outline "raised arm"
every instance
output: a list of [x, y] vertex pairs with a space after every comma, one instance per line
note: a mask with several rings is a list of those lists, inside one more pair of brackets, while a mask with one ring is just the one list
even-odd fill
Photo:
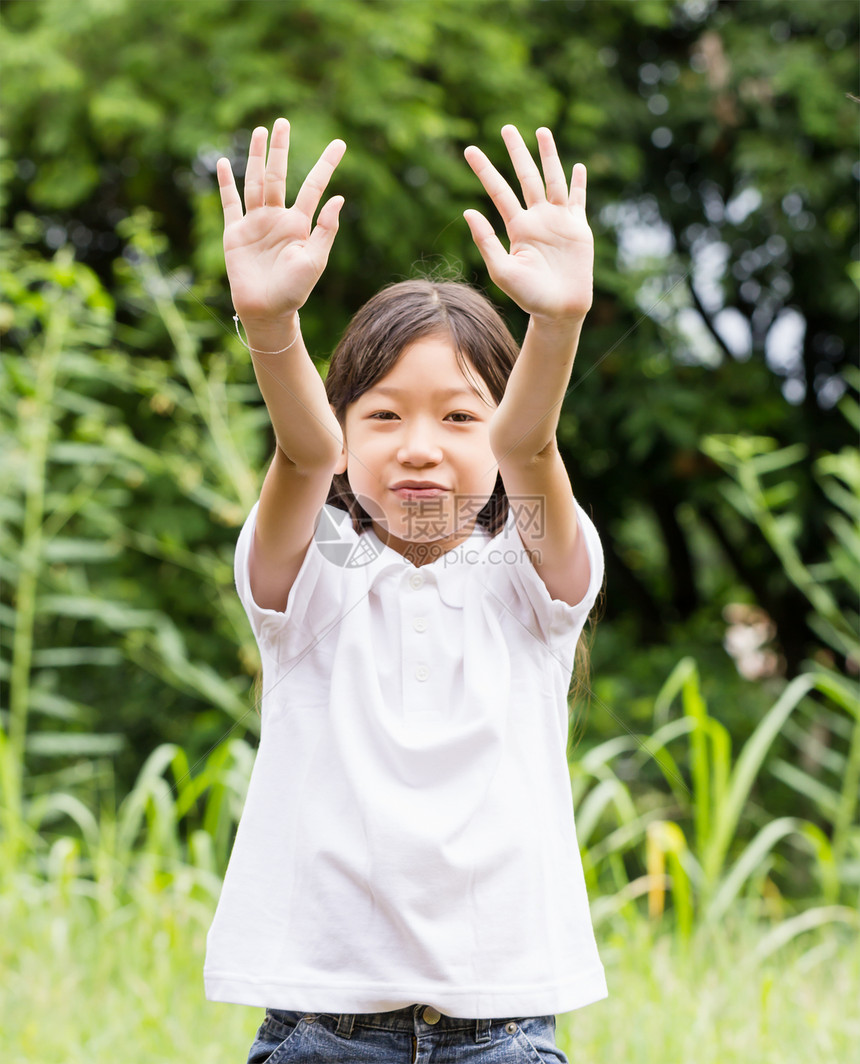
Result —
[[333, 197], [324, 204], [313, 226], [313, 217], [346, 146], [339, 140], [329, 144], [303, 183], [292, 208], [284, 206], [290, 127], [283, 117], [275, 122], [267, 158], [267, 129], [258, 127], [252, 134], [244, 187], [244, 211], [228, 159], [219, 160], [217, 170], [225, 222], [224, 239], [225, 258], [234, 307], [245, 329], [256, 375], [279, 444], [262, 489], [251, 559], [251, 588], [258, 605], [282, 610], [311, 539], [318, 514], [325, 501], [343, 441], [341, 429], [329, 405], [323, 382], [304, 346], [298, 314], [324, 270], [336, 234], [343, 197]]
[[341, 140], [330, 143], [306, 178], [292, 207], [284, 207], [290, 127], [283, 117], [275, 122], [267, 160], [267, 130], [259, 126], [252, 134], [244, 186], [245, 212], [227, 159], [220, 159], [217, 168], [225, 221], [224, 241], [225, 259], [234, 307], [245, 329], [259, 383], [281, 450], [298, 465], [317, 465], [322, 457], [340, 452], [342, 439], [338, 423], [327, 402], [324, 386], [303, 344], [298, 314], [324, 270], [336, 234], [343, 197], [332, 197], [321, 209], [315, 227], [312, 220], [331, 177], [346, 148]]
[[568, 385], [583, 321], [592, 301], [593, 238], [585, 216], [586, 171], [581, 163], [574, 167], [569, 187], [550, 130], [543, 128], [536, 131], [543, 176], [516, 127], [506, 125], [501, 133], [520, 183], [524, 204], [482, 151], [476, 147], [466, 148], [466, 158], [500, 214], [511, 246], [507, 252], [487, 219], [476, 210], [465, 211], [465, 218], [492, 280], [531, 316], [525, 341], [490, 427], [491, 441], [508, 497], [542, 495], [544, 502], [544, 520], [540, 529], [524, 518], [519, 532], [538, 571], [553, 597], [576, 605], [589, 587], [589, 564], [577, 518], [570, 482], [557, 448], [556, 433], [562, 401]]

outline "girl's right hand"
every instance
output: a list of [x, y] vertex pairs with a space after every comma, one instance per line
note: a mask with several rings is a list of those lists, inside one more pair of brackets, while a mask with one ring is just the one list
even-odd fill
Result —
[[292, 207], [285, 208], [285, 192], [290, 129], [287, 119], [279, 118], [273, 126], [270, 150], [266, 159], [267, 129], [258, 126], [252, 134], [244, 186], [244, 211], [228, 159], [220, 158], [217, 168], [225, 224], [224, 237], [225, 259], [234, 307], [245, 328], [269, 328], [297, 311], [307, 299], [325, 268], [338, 226], [338, 216], [344, 201], [340, 195], [329, 199], [320, 210], [316, 225], [312, 228], [314, 214], [347, 145], [335, 139], [326, 148], [302, 185]]

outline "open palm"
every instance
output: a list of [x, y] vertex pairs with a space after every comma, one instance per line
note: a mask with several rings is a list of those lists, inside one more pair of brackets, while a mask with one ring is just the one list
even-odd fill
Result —
[[466, 149], [465, 157], [501, 215], [511, 247], [507, 252], [488, 221], [479, 211], [467, 210], [464, 216], [493, 281], [526, 312], [551, 319], [583, 318], [592, 304], [593, 238], [585, 216], [586, 170], [582, 164], [575, 165], [569, 189], [550, 130], [543, 128], [537, 131], [543, 177], [517, 128], [506, 125], [501, 132], [522, 189], [525, 208], [504, 178], [480, 149], [473, 146]]
[[224, 237], [225, 260], [234, 306], [246, 327], [256, 320], [267, 322], [292, 313], [305, 303], [324, 269], [336, 234], [343, 197], [333, 197], [321, 208], [315, 227], [312, 220], [333, 173], [345, 151], [345, 144], [337, 139], [329, 144], [305, 179], [291, 208], [284, 206], [290, 129], [287, 119], [278, 119], [273, 128], [270, 149], [266, 157], [267, 130], [259, 126], [252, 135], [244, 186], [244, 211], [228, 159], [220, 159], [217, 168], [225, 224]]

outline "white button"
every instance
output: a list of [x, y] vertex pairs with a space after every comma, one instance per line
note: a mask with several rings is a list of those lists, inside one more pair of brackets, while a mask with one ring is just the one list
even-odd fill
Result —
[[426, 631], [427, 626], [427, 622], [425, 618], [415, 618], [413, 621], [413, 627], [416, 632], [422, 632]]
[[430, 1005], [424, 1009], [423, 1018], [425, 1022], [431, 1025], [438, 1023], [441, 1018], [441, 1013]]
[[425, 579], [421, 573], [416, 572], [410, 576], [409, 583], [413, 589], [418, 589], [422, 587]]
[[416, 667], [415, 674], [415, 678], [420, 681], [426, 681], [429, 676], [429, 669], [424, 665], [420, 665]]

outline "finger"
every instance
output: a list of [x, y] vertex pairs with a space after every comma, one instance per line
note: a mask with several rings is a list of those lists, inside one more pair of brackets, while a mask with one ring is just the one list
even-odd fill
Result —
[[502, 130], [502, 135], [521, 186], [526, 207], [530, 207], [545, 200], [544, 183], [539, 170], [530, 152], [517, 128], [512, 125], [506, 125]]
[[507, 228], [512, 220], [522, 209], [520, 202], [508, 183], [496, 169], [481, 149], [470, 145], [464, 153], [467, 162], [479, 180], [494, 204]]
[[469, 227], [473, 239], [486, 265], [491, 277], [494, 281], [499, 277], [509, 256], [488, 220], [478, 211], [471, 209], [464, 212], [464, 217]]
[[230, 225], [242, 219], [243, 211], [240, 197], [236, 185], [229, 160], [221, 157], [218, 161], [216, 169], [224, 218], [225, 229]]
[[295, 207], [310, 220], [314, 214], [336, 168], [343, 156], [346, 149], [345, 143], [341, 140], [334, 140], [325, 149], [317, 162], [307, 176], [300, 189], [295, 202]]
[[570, 191], [568, 202], [570, 207], [576, 207], [584, 210], [586, 205], [586, 197], [587, 173], [585, 165], [581, 163], [577, 163], [573, 168]]
[[546, 190], [546, 197], [550, 203], [561, 205], [568, 205], [568, 190], [565, 175], [551, 131], [545, 127], [541, 127], [537, 132], [537, 139]]
[[264, 186], [264, 201], [266, 206], [285, 207], [285, 191], [290, 135], [290, 124], [285, 118], [278, 118], [274, 124], [265, 171]]
[[320, 211], [317, 222], [306, 243], [306, 248], [325, 265], [336, 236], [339, 226], [339, 216], [345, 200], [342, 196], [335, 196], [326, 202]]
[[264, 177], [266, 146], [268, 133], [265, 127], [256, 127], [252, 134], [244, 183], [244, 198], [246, 211], [262, 207], [264, 203]]

